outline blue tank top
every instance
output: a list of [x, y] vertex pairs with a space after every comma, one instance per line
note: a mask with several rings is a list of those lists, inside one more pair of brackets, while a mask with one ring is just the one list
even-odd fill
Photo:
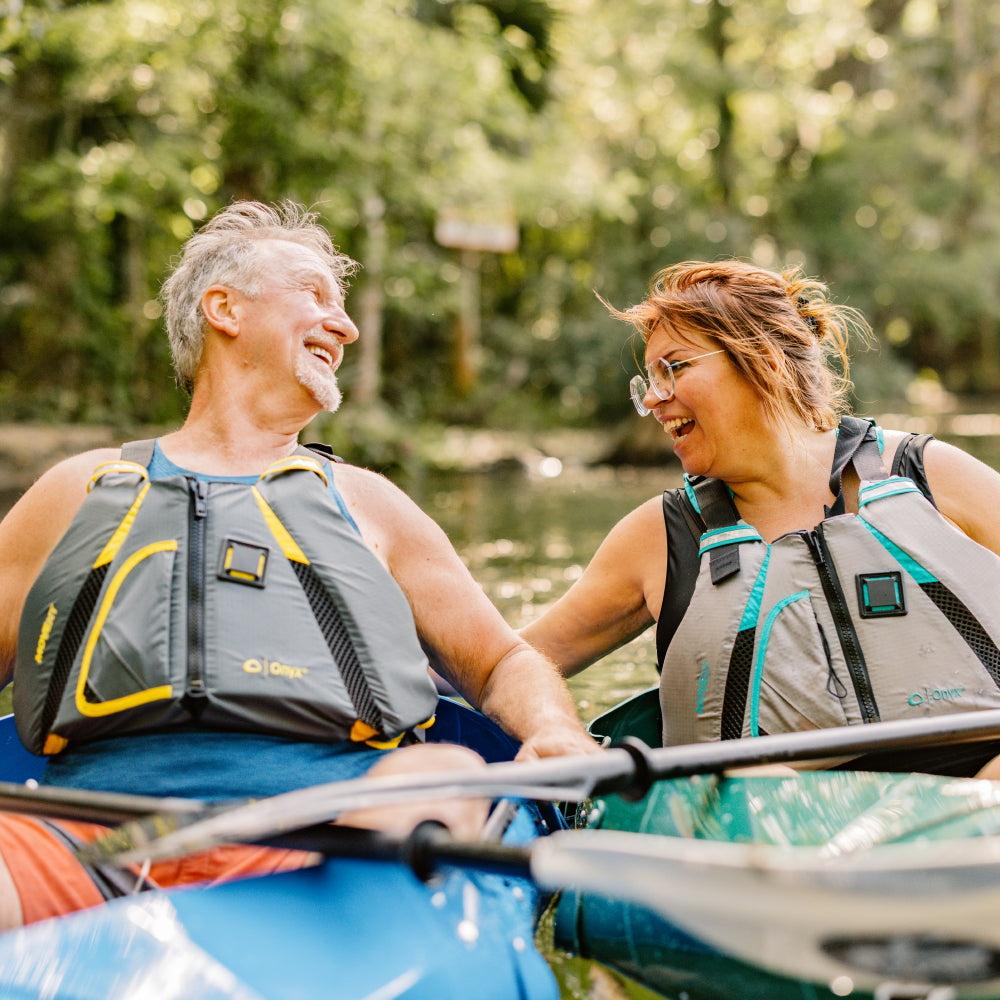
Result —
[[[352, 742], [316, 743], [265, 735], [175, 727], [168, 732], [121, 736], [73, 746], [49, 760], [43, 778], [43, 784], [134, 794], [216, 799], [268, 796], [320, 783], [362, 776], [385, 753]], [[163, 454], [157, 441], [149, 467], [151, 478], [190, 474], [201, 480], [254, 483], [258, 476], [210, 476], [181, 469]], [[334, 483], [333, 463], [326, 463], [331, 495], [350, 524], [358, 529]]]

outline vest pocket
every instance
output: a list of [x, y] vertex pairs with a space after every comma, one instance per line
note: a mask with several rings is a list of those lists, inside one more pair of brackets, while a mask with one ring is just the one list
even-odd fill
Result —
[[825, 630], [818, 618], [808, 591], [803, 590], [788, 596], [771, 608], [762, 623], [752, 671], [748, 721], [751, 735], [847, 725], [850, 721], [846, 700], [848, 689], [838, 671]]
[[74, 701], [76, 709], [81, 715], [92, 718], [112, 715], [172, 697], [174, 692], [170, 676], [170, 624], [172, 605], [172, 580], [178, 541], [171, 539], [147, 544], [113, 566], [97, 603], [79, 655]]

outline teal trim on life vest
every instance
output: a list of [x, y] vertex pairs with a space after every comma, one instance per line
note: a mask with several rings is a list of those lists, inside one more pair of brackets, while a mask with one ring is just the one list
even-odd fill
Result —
[[771, 546], [768, 545], [766, 554], [749, 595], [740, 624], [739, 630], [743, 631], [750, 628], [755, 628], [759, 618], [769, 562], [771, 554]]
[[858, 502], [859, 510], [868, 503], [893, 496], [908, 493], [917, 493], [921, 492], [912, 480], [902, 477], [892, 477], [883, 481], [864, 485], [859, 491]]
[[732, 544], [740, 544], [746, 542], [763, 542], [762, 536], [750, 525], [734, 525], [707, 531], [702, 535], [699, 547], [699, 558], [707, 552], [713, 549]]
[[803, 599], [808, 599], [810, 595], [808, 590], [801, 590], [784, 598], [775, 605], [769, 613], [762, 628], [755, 659], [751, 695], [750, 718], [750, 734], [755, 737], [759, 735], [759, 713], [760, 691], [765, 656], [770, 632], [778, 615], [791, 604]]
[[685, 472], [683, 479], [683, 486], [688, 499], [692, 506], [699, 516], [701, 515], [701, 510], [690, 477]]
[[933, 574], [920, 564], [916, 560], [863, 518], [858, 518], [880, 543], [918, 584], [939, 582]]

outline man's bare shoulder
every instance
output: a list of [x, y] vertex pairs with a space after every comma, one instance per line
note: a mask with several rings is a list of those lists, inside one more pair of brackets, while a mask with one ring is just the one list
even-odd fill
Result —
[[423, 547], [427, 550], [450, 547], [442, 530], [432, 518], [424, 512], [416, 502], [384, 475], [364, 468], [343, 463], [334, 467], [335, 484], [370, 547], [386, 559], [391, 551], [397, 556], [404, 550], [411, 547]]
[[85, 490], [98, 466], [121, 458], [121, 450], [117, 448], [99, 448], [76, 454], [64, 459], [54, 465], [41, 475], [29, 492], [37, 487], [58, 485], [65, 486], [82, 486]]
[[77, 454], [62, 460], [44, 472], [16, 503], [3, 522], [9, 531], [11, 524], [18, 525], [29, 519], [42, 528], [51, 520], [53, 529], [66, 525], [85, 498], [88, 486], [96, 468], [102, 464], [120, 458], [120, 450], [116, 448], [100, 448]]
[[345, 463], [337, 463], [334, 467], [334, 477], [337, 488], [349, 506], [354, 504], [375, 501], [382, 503], [396, 503], [415, 506], [407, 494], [384, 475], [366, 468]]

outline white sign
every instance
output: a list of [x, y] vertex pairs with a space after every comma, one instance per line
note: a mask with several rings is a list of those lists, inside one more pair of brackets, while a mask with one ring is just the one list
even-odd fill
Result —
[[461, 249], [503, 253], [511, 252], [517, 249], [519, 242], [519, 229], [513, 217], [502, 217], [495, 214], [447, 209], [441, 211], [436, 219], [434, 233], [435, 240], [442, 246]]

